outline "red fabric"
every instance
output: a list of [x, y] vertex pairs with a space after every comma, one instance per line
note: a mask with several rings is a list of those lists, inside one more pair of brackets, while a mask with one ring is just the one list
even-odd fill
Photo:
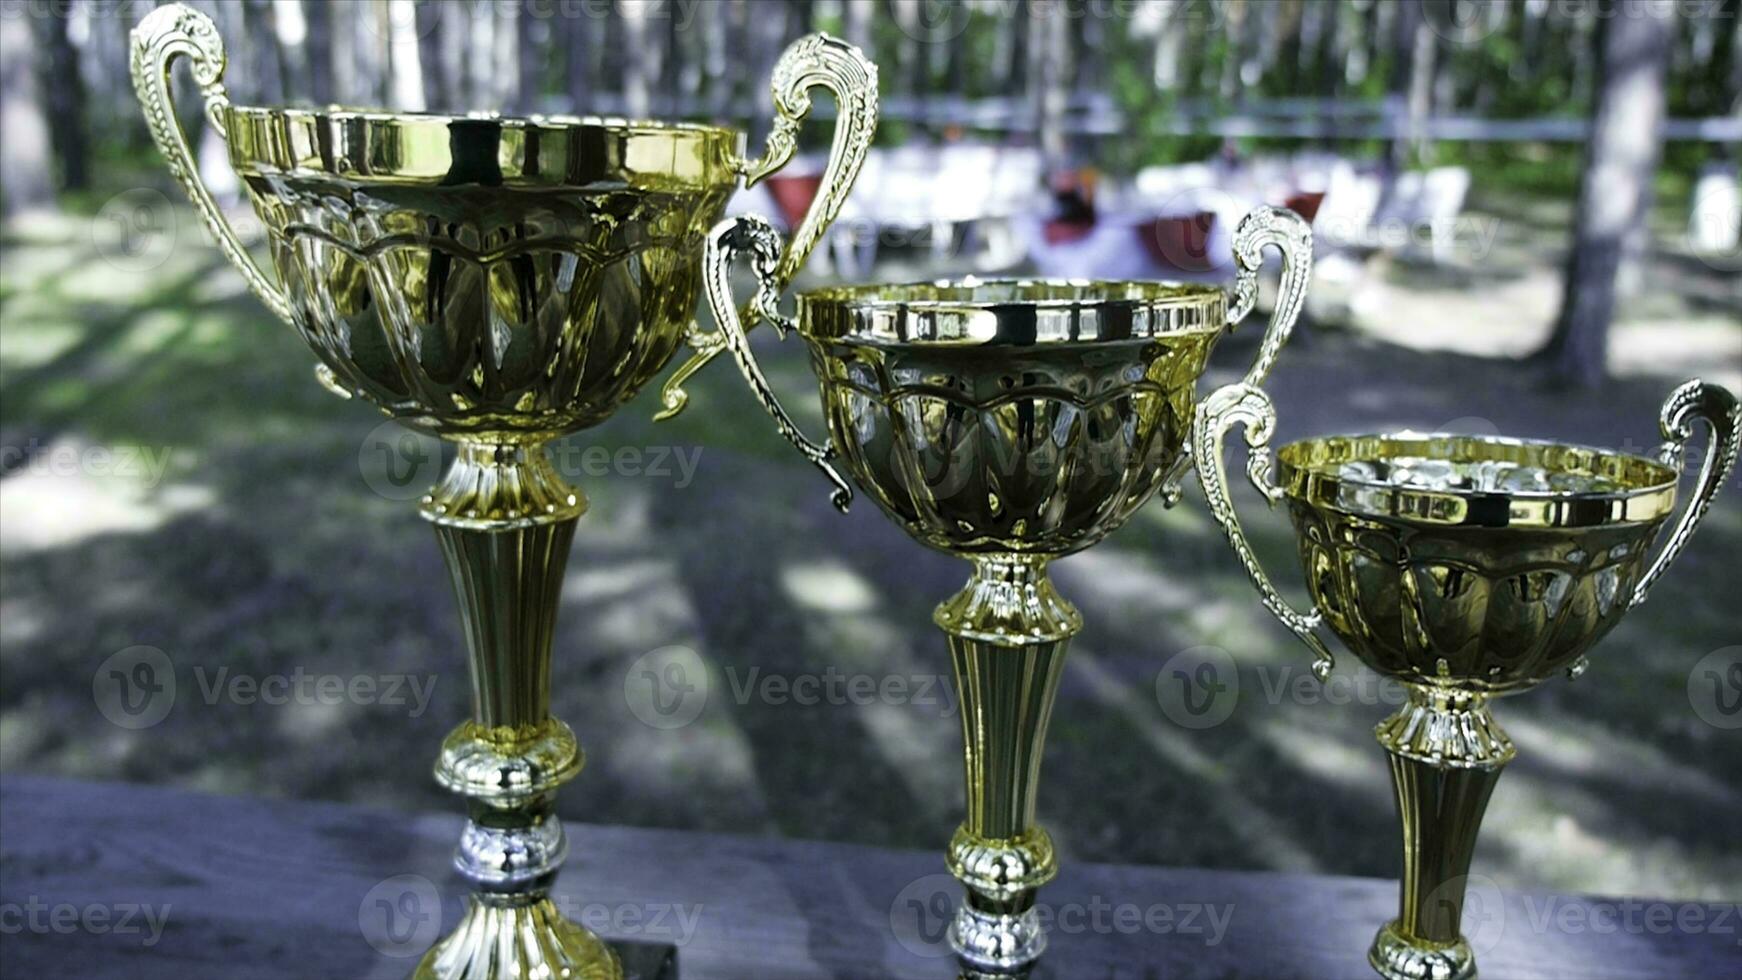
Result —
[[1284, 206], [1293, 211], [1309, 223], [1314, 220], [1325, 196], [1324, 192], [1298, 192], [1288, 197], [1284, 202]]
[[1209, 254], [1209, 243], [1216, 219], [1214, 212], [1201, 212], [1193, 216], [1164, 217], [1139, 224], [1135, 230], [1151, 258], [1158, 266], [1190, 272], [1203, 272], [1213, 270], [1215, 263]]
[[777, 174], [766, 178], [766, 185], [779, 210], [788, 230], [795, 229], [802, 220], [820, 189], [823, 175], [783, 175]]
[[1091, 233], [1095, 225], [1094, 221], [1075, 221], [1063, 219], [1052, 219], [1044, 223], [1043, 230], [1044, 239], [1050, 245], [1064, 244], [1081, 240]]

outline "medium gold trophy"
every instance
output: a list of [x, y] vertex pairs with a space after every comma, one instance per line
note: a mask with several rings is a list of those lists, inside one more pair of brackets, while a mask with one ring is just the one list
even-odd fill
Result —
[[[1374, 671], [1404, 682], [1408, 701], [1374, 732], [1387, 752], [1402, 825], [1404, 864], [1399, 918], [1381, 927], [1368, 955], [1374, 970], [1391, 980], [1465, 980], [1477, 974], [1472, 950], [1460, 932], [1466, 878], [1484, 809], [1514, 746], [1490, 713], [1489, 699], [1526, 690], [1563, 671], [1574, 678], [1586, 669], [1586, 652], [1640, 602], [1687, 542], [1738, 459], [1738, 401], [1722, 388], [1694, 381], [1677, 388], [1663, 407], [1659, 424], [1665, 441], [1655, 459], [1558, 443], [1469, 436], [1407, 434], [1327, 437], [1296, 442], [1278, 449], [1279, 479], [1273, 484], [1267, 446], [1276, 419], [1269, 397], [1253, 385], [1236, 384], [1217, 390], [1198, 407], [1192, 441], [1201, 449], [1197, 470], [1211, 509], [1269, 610], [1314, 650], [1321, 679], [1332, 657], [1315, 630], [1323, 624]], [[1270, 503], [1287, 502], [1314, 607], [1303, 613], [1292, 608], [1273, 588], [1243, 536], [1231, 499], [1221, 454], [1226, 432], [1244, 425], [1249, 479]], [[1712, 440], [1693, 495], [1655, 559], [1650, 548], [1675, 510], [1678, 484], [1696, 419], [1709, 426]]]
[[[556, 789], [579, 773], [584, 757], [570, 728], [549, 714], [551, 646], [561, 578], [576, 524], [588, 501], [553, 468], [543, 447], [552, 439], [600, 423], [658, 373], [690, 333], [704, 237], [737, 187], [762, 179], [789, 160], [815, 85], [830, 90], [839, 105], [833, 147], [819, 194], [770, 274], [782, 284], [797, 270], [836, 214], [864, 159], [877, 118], [876, 70], [854, 47], [818, 33], [788, 47], [773, 71], [776, 120], [762, 158], [744, 159], [742, 134], [721, 127], [602, 118], [465, 116], [233, 106], [222, 85], [225, 53], [212, 21], [195, 10], [173, 4], [151, 11], [133, 32], [130, 70], [153, 137], [220, 247], [264, 304], [300, 335], [318, 357], [321, 383], [457, 445], [457, 458], [420, 507], [435, 528], [459, 600], [469, 651], [474, 713], [446, 738], [434, 769], [438, 782], [467, 798], [471, 812], [454, 863], [475, 888], [457, 931], [433, 947], [414, 973], [419, 978], [613, 978], [623, 976], [618, 957], [590, 931], [563, 919], [547, 895], [567, 850], [554, 807]], [[275, 278], [256, 266], [204, 187], [174, 113], [168, 72], [184, 58], [204, 98], [206, 122], [227, 140], [229, 159], [266, 231]]]
[[[820, 289], [798, 294], [796, 320], [779, 312], [779, 238], [767, 223], [751, 216], [723, 223], [709, 236], [703, 285], [726, 347], [781, 432], [834, 483], [833, 502], [845, 511], [853, 491], [833, 464], [838, 459], [860, 488], [919, 542], [973, 563], [968, 584], [933, 613], [951, 651], [963, 717], [967, 815], [948, 847], [946, 864], [967, 890], [948, 935], [966, 977], [1023, 975], [1047, 944], [1036, 906], [1037, 890], [1057, 873], [1053, 841], [1035, 819], [1042, 748], [1069, 641], [1082, 627], [1081, 617], [1047, 577], [1051, 560], [1087, 548], [1113, 531], [1159, 489], [1172, 501], [1191, 458], [1185, 440], [1196, 400], [1195, 385], [1217, 341], [1253, 308], [1263, 247], [1276, 245], [1283, 256], [1281, 296], [1246, 384], [1261, 384], [1294, 325], [1310, 275], [1311, 231], [1294, 213], [1265, 207], [1247, 216], [1235, 235], [1236, 278], [1232, 300], [1217, 286], [1127, 282], [980, 280]], [[730, 290], [730, 264], [748, 252], [759, 283], [750, 308], [783, 333], [795, 329], [806, 342], [819, 385], [830, 438], [820, 445], [803, 436], [772, 393], [748, 345]]]

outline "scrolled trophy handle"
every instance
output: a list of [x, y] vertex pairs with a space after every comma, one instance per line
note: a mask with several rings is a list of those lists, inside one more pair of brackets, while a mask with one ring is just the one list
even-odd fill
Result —
[[225, 113], [230, 104], [222, 79], [227, 59], [215, 25], [207, 15], [178, 3], [152, 9], [131, 33], [130, 68], [133, 84], [153, 139], [215, 239], [223, 255], [240, 271], [250, 288], [275, 316], [290, 323], [292, 306], [283, 290], [252, 259], [201, 180], [186, 137], [175, 116], [169, 73], [177, 59], [186, 57], [191, 73], [202, 94], [206, 116], [219, 135], [227, 137]]
[[[1232, 247], [1237, 273], [1232, 286], [1232, 301], [1227, 313], [1227, 326], [1231, 331], [1255, 308], [1259, 290], [1258, 275], [1263, 263], [1263, 251], [1268, 246], [1278, 247], [1282, 259], [1281, 288], [1258, 354], [1241, 382], [1255, 388], [1264, 382], [1293, 330], [1302, 309], [1312, 270], [1312, 235], [1310, 225], [1290, 209], [1262, 205], [1249, 212], [1237, 226]], [[1162, 480], [1159, 496], [1166, 508], [1179, 502], [1181, 486], [1198, 446], [1204, 445], [1195, 438], [1188, 441]]]
[[1264, 247], [1273, 245], [1281, 251], [1282, 267], [1279, 295], [1257, 357], [1242, 380], [1245, 385], [1258, 386], [1266, 379], [1278, 355], [1291, 334], [1302, 309], [1313, 266], [1313, 245], [1310, 224], [1290, 209], [1262, 205], [1248, 213], [1237, 226], [1233, 242], [1233, 251], [1237, 270], [1233, 288], [1233, 302], [1228, 312], [1229, 328], [1236, 326], [1255, 306], [1258, 294], [1258, 272], [1262, 265]]
[[[834, 94], [838, 110], [830, 154], [815, 198], [769, 273], [775, 294], [784, 289], [802, 266], [825, 231], [838, 214], [865, 161], [878, 119], [878, 70], [856, 46], [821, 32], [802, 37], [785, 49], [772, 72], [771, 88], [776, 114], [762, 157], [734, 162], [748, 188], [783, 167], [796, 153], [798, 128], [811, 111], [811, 89], [819, 85]], [[669, 419], [683, 410], [689, 398], [682, 385], [726, 347], [722, 331], [704, 332], [693, 328], [687, 339], [695, 352], [664, 384], [657, 420]], [[752, 326], [759, 311], [749, 306], [739, 314], [746, 327]]]
[[[1246, 540], [1229, 491], [1224, 462], [1224, 444], [1227, 431], [1237, 424], [1243, 425], [1248, 448], [1247, 477], [1272, 506], [1284, 495], [1270, 479], [1270, 458], [1266, 450], [1277, 419], [1270, 398], [1251, 382], [1240, 382], [1217, 389], [1196, 409], [1192, 440], [1197, 449], [1197, 473], [1211, 511], [1269, 611], [1314, 651], [1313, 673], [1322, 683], [1334, 666], [1334, 656], [1315, 631], [1323, 616], [1315, 607], [1304, 614], [1294, 609], [1273, 586]], [[1254, 372], [1267, 365], [1254, 365]]]
[[1631, 602], [1634, 607], [1644, 602], [1653, 585], [1683, 549], [1737, 463], [1742, 415], [1742, 403], [1727, 389], [1693, 379], [1678, 387], [1665, 402], [1660, 413], [1660, 430], [1666, 441], [1659, 450], [1660, 461], [1680, 471], [1684, 465], [1688, 443], [1693, 438], [1693, 422], [1704, 421], [1711, 430], [1710, 449], [1702, 465], [1693, 497], [1687, 504], [1658, 556], [1636, 586]]
[[747, 306], [771, 324], [783, 339], [795, 325], [779, 311], [778, 263], [781, 259], [779, 234], [766, 220], [751, 214], [720, 222], [710, 231], [703, 255], [703, 289], [720, 329], [725, 349], [729, 350], [755, 397], [774, 420], [780, 433], [836, 485], [830, 500], [843, 513], [848, 510], [852, 496], [851, 487], [830, 462], [836, 453], [829, 443], [817, 444], [805, 436], [782, 407], [750, 349], [746, 329], [731, 295], [730, 272], [733, 260], [743, 253], [749, 253], [758, 288]]

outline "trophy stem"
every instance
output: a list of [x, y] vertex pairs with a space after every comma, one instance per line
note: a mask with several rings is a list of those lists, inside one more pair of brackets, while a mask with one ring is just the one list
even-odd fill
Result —
[[551, 651], [560, 587], [576, 524], [587, 505], [584, 496], [555, 472], [541, 444], [507, 436], [460, 442], [455, 462], [422, 502], [421, 512], [435, 527], [459, 603], [467, 641], [474, 714], [446, 737], [434, 769], [437, 782], [468, 799], [469, 818], [454, 858], [455, 867], [475, 888], [458, 929], [430, 950], [413, 975], [418, 980], [503, 980], [530, 977], [618, 980], [623, 973], [614, 953], [593, 933], [564, 919], [547, 896], [567, 852], [566, 836], [555, 813], [556, 789], [579, 773], [585, 757], [569, 727], [549, 714]]
[[974, 557], [974, 573], [963, 590], [937, 607], [933, 619], [946, 633], [952, 656], [963, 725], [967, 816], [949, 844], [948, 868], [966, 887], [966, 899], [952, 922], [949, 937], [967, 977], [1023, 975], [1044, 950], [1047, 941], [1035, 905], [1038, 888], [1056, 875], [1057, 863], [1051, 838], [1034, 820], [1042, 751], [1070, 637], [1081, 629], [1081, 615], [1053, 589], [1047, 574], [1047, 557], [998, 555]]
[[1469, 868], [1485, 809], [1504, 765], [1515, 755], [1514, 746], [1489, 713], [1488, 696], [1409, 684], [1407, 703], [1375, 729], [1376, 738], [1388, 753], [1402, 829], [1404, 864], [1399, 917], [1381, 928], [1368, 955], [1375, 971], [1392, 980], [1466, 980], [1477, 975], [1474, 954], [1460, 930]]

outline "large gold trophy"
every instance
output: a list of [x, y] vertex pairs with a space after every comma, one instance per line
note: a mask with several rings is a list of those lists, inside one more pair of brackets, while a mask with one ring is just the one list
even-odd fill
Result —
[[[1269, 610], [1315, 651], [1321, 677], [1332, 657], [1315, 630], [1323, 624], [1373, 670], [1404, 682], [1408, 701], [1374, 732], [1388, 756], [1402, 824], [1404, 864], [1399, 918], [1381, 927], [1368, 955], [1374, 969], [1391, 980], [1466, 980], [1477, 973], [1472, 950], [1459, 931], [1468, 870], [1483, 813], [1502, 769], [1516, 751], [1490, 712], [1489, 699], [1526, 690], [1563, 671], [1574, 678], [1586, 669], [1586, 652], [1638, 604], [1686, 543], [1738, 459], [1739, 408], [1729, 391], [1695, 381], [1678, 388], [1664, 405], [1659, 423], [1665, 440], [1655, 459], [1571, 445], [1473, 436], [1399, 434], [1308, 439], [1278, 449], [1279, 479], [1273, 484], [1267, 446], [1276, 419], [1269, 398], [1253, 385], [1220, 388], [1199, 406], [1192, 439], [1199, 448], [1198, 473], [1213, 512]], [[1231, 500], [1221, 454], [1228, 429], [1242, 424], [1250, 451], [1246, 474], [1270, 503], [1287, 502], [1314, 607], [1304, 613], [1292, 608], [1271, 585], [1244, 537]], [[1693, 495], [1655, 559], [1650, 548], [1673, 514], [1695, 420], [1709, 425], [1712, 440]]]
[[[967, 586], [937, 607], [933, 618], [948, 638], [962, 710], [968, 814], [947, 848], [947, 867], [967, 888], [948, 935], [967, 977], [1023, 975], [1047, 943], [1036, 907], [1037, 890], [1057, 873], [1053, 843], [1035, 816], [1043, 744], [1070, 637], [1083, 627], [1079, 613], [1048, 580], [1048, 564], [1105, 538], [1159, 489], [1172, 501], [1191, 458], [1185, 442], [1196, 400], [1195, 385], [1217, 341], [1254, 306], [1262, 248], [1276, 245], [1283, 256], [1281, 297], [1246, 384], [1261, 384], [1294, 324], [1311, 271], [1310, 230], [1294, 213], [1265, 207], [1246, 217], [1235, 235], [1236, 278], [1232, 300], [1217, 286], [1127, 282], [977, 281], [829, 288], [798, 294], [796, 321], [778, 311], [780, 241], [770, 226], [753, 216], [722, 223], [708, 239], [703, 284], [726, 347], [781, 432], [834, 483], [833, 502], [844, 511], [853, 491], [832, 463], [838, 459], [860, 488], [919, 542], [973, 562]], [[820, 445], [803, 436], [771, 391], [750, 349], [730, 291], [730, 264], [747, 252], [759, 282], [750, 308], [782, 332], [795, 329], [806, 342], [819, 385], [830, 438]]]
[[[226, 56], [211, 20], [190, 8], [173, 4], [150, 12], [133, 33], [130, 70], [153, 137], [224, 253], [267, 307], [296, 331], [317, 355], [322, 384], [456, 444], [457, 457], [420, 509], [435, 528], [459, 600], [469, 649], [474, 713], [444, 741], [434, 772], [440, 784], [468, 798], [470, 814], [454, 863], [475, 888], [457, 931], [431, 949], [414, 975], [435, 978], [611, 978], [623, 975], [617, 956], [592, 933], [563, 919], [547, 895], [567, 848], [553, 805], [557, 788], [578, 774], [584, 757], [569, 727], [549, 715], [551, 646], [560, 582], [576, 523], [588, 503], [552, 466], [543, 447], [557, 437], [599, 423], [655, 376], [694, 331], [691, 319], [705, 236], [737, 187], [769, 175], [790, 158], [815, 85], [832, 91], [840, 109], [821, 191], [770, 275], [783, 283], [797, 270], [838, 210], [865, 157], [877, 118], [876, 71], [854, 47], [819, 33], [797, 40], [779, 59], [772, 81], [777, 118], [762, 158], [744, 159], [742, 134], [722, 127], [598, 118], [466, 116], [232, 106], [221, 82]], [[174, 113], [168, 71], [185, 58], [204, 98], [206, 122], [227, 140], [229, 159], [266, 231], [276, 279], [257, 267], [203, 186]]]

